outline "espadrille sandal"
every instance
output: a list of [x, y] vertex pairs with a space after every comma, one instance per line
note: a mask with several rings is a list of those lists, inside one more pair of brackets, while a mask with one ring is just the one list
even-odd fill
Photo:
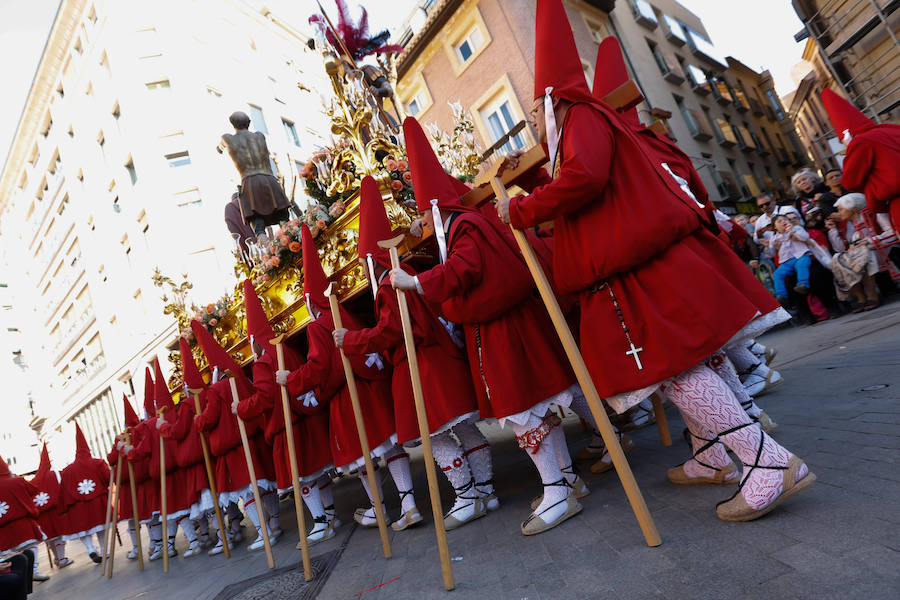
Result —
[[[811, 471], [799, 481], [796, 480], [797, 473], [804, 463], [800, 458], [792, 454], [786, 466], [765, 466], [757, 464], [749, 466], [748, 477], [754, 468], [783, 470], [783, 492], [768, 505], [760, 509], [755, 509], [749, 506], [741, 493], [746, 477], [741, 483], [736, 493], [728, 500], [718, 503], [716, 509], [717, 515], [722, 521], [739, 522], [750, 521], [762, 517], [788, 498], [811, 486], [818, 479]], [[756, 459], [758, 462], [762, 449], [762, 440]]]
[[772, 348], [768, 346], [765, 351], [765, 360], [767, 365], [770, 365], [774, 360], [777, 354], [777, 349]]
[[[561, 469], [562, 474], [575, 475], [575, 479], [570, 485], [564, 477], [563, 483], [570, 488], [570, 495], [574, 494], [576, 499], [581, 499], [590, 494], [590, 490], [581, 477], [577, 474], [578, 470], [572, 463], [568, 466]], [[530, 506], [532, 511], [544, 500], [542, 495], [532, 500]]]
[[398, 532], [414, 526], [422, 522], [423, 518], [417, 508], [412, 508], [402, 514], [398, 520], [391, 524], [391, 527], [394, 531]]
[[[363, 527], [368, 528], [378, 528], [377, 518], [374, 515], [374, 505], [370, 509], [358, 508], [354, 513], [354, 520]], [[382, 509], [385, 518], [386, 524], [392, 523], [383, 504]], [[371, 509], [373, 510], [373, 517], [365, 514]]]
[[[522, 534], [527, 536], [536, 535], [553, 528], [558, 525], [581, 512], [582, 506], [577, 500], [574, 495], [570, 493], [566, 498], [546, 508], [539, 514], [533, 512], [522, 524], [521, 529]], [[543, 520], [541, 514], [563, 502], [566, 503], [566, 509], [564, 513], [555, 520], [549, 523]], [[559, 485], [557, 482], [544, 485]]]
[[456, 500], [453, 507], [444, 517], [445, 530], [449, 531], [457, 528], [463, 525], [486, 515], [487, 511], [482, 500], [477, 497], [477, 492], [474, 488], [474, 479], [472, 479], [466, 484], [454, 489], [456, 493]]
[[[332, 522], [327, 519], [327, 515], [312, 519], [315, 523], [314, 527], [307, 536], [307, 545], [309, 547], [332, 538], [335, 536], [335, 532]], [[297, 550], [301, 549], [301, 545], [298, 541]]]
[[772, 420], [770, 416], [764, 411], [761, 411], [759, 415], [756, 419], [759, 423], [764, 432], [768, 433], [772, 431], [778, 427], [778, 424]]
[[738, 471], [734, 462], [722, 468], [709, 467], [708, 465], [702, 465], [715, 470], [713, 477], [690, 477], [684, 472], [684, 462], [682, 465], [669, 469], [667, 473], [669, 481], [676, 484], [683, 485], [711, 484], [716, 485], [728, 485], [738, 483], [739, 479], [738, 476], [727, 480], [727, 476]]
[[[600, 459], [590, 467], [590, 472], [597, 474], [603, 473], [613, 469], [613, 465], [610, 459], [609, 461], [603, 460], [609, 457], [609, 453], [604, 445]], [[624, 454], [628, 454], [634, 447], [634, 441], [627, 435], [623, 434], [619, 434], [619, 442]]]

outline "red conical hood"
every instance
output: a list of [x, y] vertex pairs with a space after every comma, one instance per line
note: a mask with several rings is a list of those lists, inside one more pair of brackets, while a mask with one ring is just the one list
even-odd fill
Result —
[[464, 182], [459, 180], [451, 174], [448, 173], [447, 175], [453, 188], [455, 193], [460, 197], [464, 196], [466, 194], [471, 191], [471, 187]]
[[155, 416], [154, 384], [151, 372], [149, 366], [145, 368], [145, 378], [143, 404], [145, 412], [145, 418], [149, 418]]
[[51, 463], [47, 446], [45, 441], [43, 445], [40, 458], [40, 463], [33, 480], [39, 480], [46, 476], [52, 469]]
[[155, 392], [154, 397], [156, 410], [164, 409], [174, 409], [175, 405], [172, 399], [171, 394], [167, 386], [166, 380], [162, 373], [160, 364], [158, 358], [154, 360], [155, 380]]
[[[629, 80], [629, 77], [620, 45], [618, 39], [612, 35], [603, 39], [599, 45], [595, 65], [595, 72], [592, 91], [594, 98], [601, 101], [610, 93]], [[628, 124], [637, 127], [642, 125], [638, 116], [637, 109], [633, 107], [623, 113], [619, 113]]]
[[448, 210], [461, 210], [462, 206], [458, 195], [433, 150], [424, 131], [418, 121], [412, 117], [407, 117], [403, 123], [403, 129], [408, 159], [418, 211], [423, 212], [431, 210], [431, 201], [437, 199], [439, 207]]
[[553, 87], [553, 97], [563, 98], [573, 102], [584, 101], [591, 101], [592, 97], [586, 81], [581, 61], [577, 51], [571, 27], [561, 0], [537, 0], [535, 40], [535, 75], [534, 100], [543, 97], [547, 87]]
[[245, 312], [246, 316], [247, 330], [248, 334], [253, 337], [254, 341], [261, 346], [264, 351], [268, 349], [270, 340], [274, 339], [275, 334], [266, 315], [261, 302], [250, 280], [244, 280], [243, 284]]
[[179, 349], [182, 363], [183, 381], [190, 389], [200, 389], [205, 387], [205, 383], [195, 361], [188, 342], [184, 337], [179, 337]]
[[846, 99], [840, 96], [830, 89], [826, 88], [822, 92], [820, 96], [825, 109], [829, 116], [830, 120], [839, 139], [843, 139], [845, 131], [849, 131], [851, 135], [855, 135], [861, 131], [876, 124]]
[[240, 366], [213, 337], [200, 321], [191, 320], [191, 328], [206, 358], [210, 368], [218, 367], [220, 374], [224, 374], [226, 370], [232, 372], [236, 377], [239, 391], [242, 395], [247, 392], [252, 393], [253, 388]]
[[304, 295], [308, 295], [309, 302], [323, 312], [328, 312], [328, 301], [323, 294], [328, 287], [329, 282], [320, 261], [318, 252], [308, 227], [304, 224], [301, 228], [304, 284]]
[[129, 399], [123, 393], [124, 425], [128, 428], [134, 427], [141, 421], [135, 412]]
[[11, 475], [8, 465], [1, 455], [0, 457], [0, 477], [10, 477]]
[[76, 443], [76, 460], [81, 459], [88, 459], [92, 458], [90, 449], [78, 422], [75, 423], [76, 429], [75, 435]]
[[390, 257], [388, 251], [378, 246], [378, 242], [390, 239], [392, 235], [392, 227], [385, 210], [384, 201], [377, 183], [371, 176], [366, 176], [362, 181], [360, 191], [360, 219], [358, 249], [359, 258], [364, 258], [370, 253], [373, 260], [386, 268], [390, 268]]

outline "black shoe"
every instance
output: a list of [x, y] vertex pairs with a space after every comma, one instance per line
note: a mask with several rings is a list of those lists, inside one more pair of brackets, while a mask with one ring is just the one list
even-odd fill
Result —
[[103, 561], [100, 555], [96, 552], [92, 552], [88, 555], [94, 563], [99, 564]]
[[804, 295], [804, 296], [808, 294], [810, 290], [809, 286], [800, 284], [802, 285], [798, 285], [793, 288], [794, 292], [795, 292], [800, 295]]

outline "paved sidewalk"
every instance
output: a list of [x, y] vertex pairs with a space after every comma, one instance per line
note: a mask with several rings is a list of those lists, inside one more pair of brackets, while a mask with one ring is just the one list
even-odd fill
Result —
[[[676, 487], [666, 481], [665, 470], [689, 457], [680, 435], [683, 426], [673, 408], [668, 411], [674, 446], [662, 448], [654, 426], [632, 434], [637, 446], [628, 457], [662, 536], [662, 547], [646, 547], [615, 474], [582, 473], [593, 493], [583, 500], [584, 513], [549, 532], [528, 539], [519, 534], [519, 523], [528, 515], [528, 503], [540, 490], [536, 471], [508, 433], [489, 427], [501, 510], [448, 534], [457, 589], [448, 595], [443, 590], [421, 454], [413, 452], [413, 472], [418, 503], [428, 525], [392, 535], [393, 559], [384, 559], [377, 531], [343, 525], [335, 538], [313, 548], [323, 564], [336, 560], [334, 571], [320, 574], [314, 588], [301, 585], [243, 597], [390, 600], [433, 598], [463, 599], [616, 598], [738, 599], [749, 598], [881, 599], [897, 597], [900, 580], [900, 304], [896, 303], [862, 315], [853, 315], [811, 327], [783, 330], [767, 335], [764, 342], [780, 350], [774, 364], [786, 381], [758, 401], [780, 425], [773, 435], [807, 462], [820, 481], [758, 522], [731, 524], [716, 519], [714, 503], [733, 494], [733, 489], [704, 486]], [[41, 547], [41, 566], [54, 578], [36, 587], [34, 598], [98, 599], [109, 598], [215, 599], [225, 587], [267, 573], [264, 555], [237, 548], [231, 561], [220, 557], [175, 558], [168, 575], [163, 575], [161, 562], [149, 563], [143, 573], [119, 551], [115, 578], [107, 582], [75, 543], [69, 553], [77, 563], [61, 572], [46, 569], [46, 551]], [[287, 535], [275, 548], [279, 568], [298, 560], [292, 503], [283, 503], [281, 512]], [[351, 480], [337, 485], [337, 509], [346, 522], [365, 500], [361, 485]], [[588, 440], [576, 419], [566, 420], [566, 429], [573, 452]], [[390, 514], [397, 517], [399, 504], [392, 483], [384, 484]], [[452, 503], [445, 488], [444, 507]]]

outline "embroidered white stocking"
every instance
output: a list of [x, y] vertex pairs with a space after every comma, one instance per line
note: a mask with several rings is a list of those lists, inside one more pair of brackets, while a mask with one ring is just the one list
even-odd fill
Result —
[[733, 364], [728, 358], [724, 351], [719, 351], [707, 359], [706, 363], [728, 386], [734, 394], [742, 407], [752, 418], [757, 419], [762, 411], [755, 403], [753, 399], [748, 393], [746, 388], [740, 380], [740, 378]]
[[[525, 449], [526, 453], [534, 463], [544, 486], [542, 500], [534, 510], [535, 514], [539, 516], [546, 522], [553, 522], [563, 515], [567, 507], [565, 501], [571, 488], [561, 483], [564, 479], [557, 457], [557, 453], [553, 441], [553, 437], [548, 434], [539, 442], [537, 448], [531, 441]], [[544, 424], [543, 420], [532, 415], [525, 425], [519, 425], [511, 422], [514, 432], [518, 438], [534, 440], [539, 430]]]
[[477, 491], [481, 497], [487, 496], [494, 493], [492, 461], [490, 446], [484, 435], [474, 422], [466, 422], [453, 426], [453, 432], [458, 439], [463, 450], [463, 455], [468, 461], [471, 472], [474, 478]]
[[401, 506], [404, 513], [410, 510], [417, 508], [414, 496], [412, 492], [413, 488], [410, 469], [409, 455], [396, 445], [395, 448], [388, 451], [385, 455], [385, 460], [401, 499]]
[[316, 481], [311, 483], [301, 484], [301, 495], [314, 520], [326, 518], [326, 514], [319, 488]]

